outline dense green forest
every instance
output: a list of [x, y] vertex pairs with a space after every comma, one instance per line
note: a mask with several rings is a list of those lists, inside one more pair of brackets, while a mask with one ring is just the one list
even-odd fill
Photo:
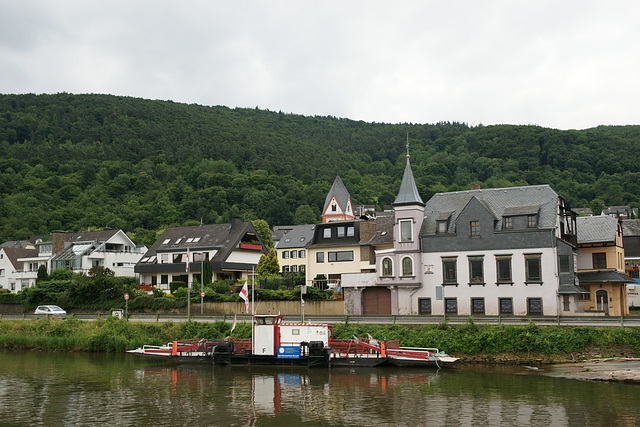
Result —
[[338, 173], [350, 192], [354, 204], [390, 205], [398, 189], [405, 163], [407, 135], [411, 145], [411, 161], [419, 190], [425, 202], [436, 192], [466, 190], [473, 181], [487, 188], [548, 183], [574, 207], [590, 207], [597, 213], [608, 205], [640, 206], [640, 126], [601, 126], [593, 129], [563, 131], [534, 126], [499, 125], [470, 127], [463, 123], [403, 124], [368, 123], [332, 117], [311, 117], [254, 109], [214, 107], [104, 95], [76, 95], [64, 93], [53, 95], [0, 95], [0, 242], [58, 230], [76, 231], [106, 227], [124, 228], [137, 243], [152, 244], [158, 230], [168, 226], [226, 222], [235, 217], [266, 220], [271, 226], [317, 221], [327, 192]]

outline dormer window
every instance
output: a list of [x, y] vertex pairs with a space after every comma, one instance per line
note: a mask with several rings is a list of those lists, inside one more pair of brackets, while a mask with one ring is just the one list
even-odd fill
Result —
[[445, 234], [447, 231], [447, 221], [437, 221], [437, 234]]
[[473, 238], [479, 238], [480, 236], [480, 222], [478, 221], [470, 221], [470, 237]]
[[323, 238], [327, 239], [331, 238], [331, 228], [325, 228], [323, 231]]
[[504, 229], [512, 229], [513, 227], [512, 217], [504, 217], [503, 219]]
[[527, 218], [527, 227], [530, 228], [536, 228], [537, 226], [537, 216], [535, 215], [528, 215]]

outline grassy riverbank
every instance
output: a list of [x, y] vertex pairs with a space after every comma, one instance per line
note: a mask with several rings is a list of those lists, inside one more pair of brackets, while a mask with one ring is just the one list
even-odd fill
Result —
[[[400, 340], [402, 346], [436, 347], [469, 362], [550, 362], [593, 357], [640, 357], [640, 328], [612, 328], [537, 326], [532, 323], [525, 326], [502, 325], [498, 326], [478, 325], [471, 322], [464, 325], [449, 325], [445, 323], [437, 325], [404, 326], [394, 325], [387, 326], [340, 324], [334, 326], [334, 337], [341, 339], [370, 334], [378, 339]], [[147, 344], [160, 345], [176, 339], [202, 338], [217, 339], [230, 335], [231, 324], [220, 322], [212, 323], [180, 322], [148, 323], [128, 322], [110, 317], [92, 322], [80, 321], [72, 316], [65, 321], [57, 320], [0, 320], [0, 347], [11, 348], [68, 351], [94, 351], [121, 352]], [[234, 336], [247, 339], [250, 335], [250, 326], [247, 322], [236, 325]]]

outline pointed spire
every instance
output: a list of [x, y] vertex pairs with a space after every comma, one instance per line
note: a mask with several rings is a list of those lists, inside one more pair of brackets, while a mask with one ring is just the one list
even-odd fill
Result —
[[405, 205], [416, 205], [425, 206], [425, 204], [422, 200], [419, 194], [412, 171], [410, 164], [409, 143], [407, 133], [407, 158], [405, 170], [399, 192], [393, 204], [394, 206]]

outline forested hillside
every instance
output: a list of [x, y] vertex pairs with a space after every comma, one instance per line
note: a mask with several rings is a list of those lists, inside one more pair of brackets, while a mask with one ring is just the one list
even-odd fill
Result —
[[419, 190], [425, 202], [436, 192], [468, 189], [471, 182], [478, 182], [483, 188], [548, 183], [574, 207], [590, 207], [597, 212], [607, 205], [640, 205], [640, 126], [602, 127], [578, 131], [562, 131], [533, 126], [468, 126], [460, 123], [416, 124], [385, 124], [360, 122], [330, 117], [310, 117], [253, 109], [211, 107], [102, 95], [0, 95], [0, 242], [58, 230], [76, 231], [107, 226], [121, 228], [132, 234], [136, 242], [150, 244], [160, 228], [174, 225], [225, 222], [236, 216], [247, 220], [263, 219], [272, 225], [317, 221], [327, 192], [337, 173], [344, 180], [355, 204], [391, 204], [397, 191], [404, 167], [407, 133], [411, 146], [411, 160]]

